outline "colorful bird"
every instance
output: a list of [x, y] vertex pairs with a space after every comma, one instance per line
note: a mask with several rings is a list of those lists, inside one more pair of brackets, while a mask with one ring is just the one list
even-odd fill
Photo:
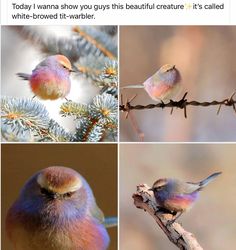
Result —
[[185, 182], [175, 179], [166, 178], [157, 180], [149, 190], [153, 191], [155, 199], [159, 207], [162, 208], [174, 214], [172, 221], [173, 222], [184, 212], [192, 207], [192, 206], [197, 199], [201, 190], [218, 176], [222, 172], [218, 172], [211, 175], [205, 179], [199, 182], [195, 183], [189, 182]]
[[170, 99], [174, 98], [181, 88], [181, 77], [180, 73], [177, 68], [173, 65], [169, 64], [165, 64], [167, 65], [162, 66], [156, 73], [146, 80], [141, 84], [135, 85], [129, 85], [122, 87], [122, 89], [133, 88], [144, 88], [148, 94], [153, 100], [157, 101], [161, 101], [165, 102], [170, 100]]
[[[22, 189], [18, 198], [11, 207], [8, 212], [6, 220], [6, 229], [8, 237], [14, 246], [14, 250], [106, 250], [109, 244], [109, 237], [104, 224], [105, 222], [103, 214], [97, 205], [92, 191], [89, 185], [82, 176], [72, 169], [64, 167], [49, 167], [34, 174], [26, 183]], [[114, 224], [114, 219], [109, 221]]]
[[32, 72], [32, 74], [18, 73], [16, 74], [24, 80], [29, 81], [30, 86], [33, 93], [40, 98], [46, 100], [55, 100], [59, 98], [65, 98], [70, 91], [71, 86], [70, 77], [70, 73], [73, 72], [71, 64], [68, 58], [63, 55], [54, 55], [46, 58], [36, 66], [36, 67]]

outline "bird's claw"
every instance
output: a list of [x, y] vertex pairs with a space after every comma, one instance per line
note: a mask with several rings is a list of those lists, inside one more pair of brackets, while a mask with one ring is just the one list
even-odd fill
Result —
[[166, 224], [166, 227], [170, 227], [175, 221], [176, 220], [168, 220]]

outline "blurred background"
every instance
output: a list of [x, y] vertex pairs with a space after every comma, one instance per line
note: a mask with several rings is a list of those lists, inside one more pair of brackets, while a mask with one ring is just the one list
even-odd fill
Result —
[[[19, 195], [20, 190], [28, 179], [36, 172], [44, 168], [51, 166], [63, 166], [72, 168], [79, 172], [88, 182], [92, 189], [98, 205], [106, 216], [117, 216], [117, 146], [114, 144], [99, 145], [93, 144], [80, 145], [62, 144], [43, 144], [2, 144], [2, 159], [1, 166], [2, 172], [1, 179], [2, 187], [1, 199], [2, 225], [2, 249], [9, 250], [11, 249], [8, 239], [6, 238], [4, 225], [7, 211]], [[108, 229], [108, 232], [111, 237], [110, 250], [117, 250], [117, 227]]]
[[142, 210], [136, 208], [133, 203], [132, 195], [136, 190], [136, 185], [144, 183], [150, 186], [158, 179], [164, 177], [170, 177], [179, 179], [185, 181], [197, 182], [207, 177], [211, 174], [218, 171], [224, 172], [218, 177], [203, 190], [201, 191], [199, 199], [191, 210], [183, 214], [178, 220], [186, 230], [194, 234], [203, 249], [212, 250], [230, 250], [235, 248], [236, 242], [235, 234], [236, 230], [236, 219], [235, 215], [236, 207], [236, 160], [235, 156], [236, 148], [236, 144], [167, 144], [163, 145], [145, 144], [121, 144], [120, 147], [119, 196], [120, 204], [120, 250], [128, 250], [132, 249], [139, 250], [149, 249], [168, 250], [176, 249], [150, 215]]
[[[229, 97], [236, 89], [236, 26], [120, 26], [120, 86], [143, 83], [148, 78], [152, 75], [163, 65], [168, 63], [176, 65], [181, 73], [183, 88], [181, 93], [174, 99], [179, 100], [188, 91], [187, 100], [205, 101], [222, 100]], [[236, 141], [236, 114], [231, 107], [222, 107], [219, 117], [216, 115], [217, 107], [195, 107], [189, 106], [187, 110], [188, 119], [184, 118], [183, 110], [174, 110], [174, 114], [170, 115], [170, 109], [137, 110], [133, 112], [139, 127], [145, 135], [144, 141]], [[136, 94], [138, 95], [132, 103], [133, 105], [138, 104], [146, 105], [154, 102], [143, 89], [124, 89], [121, 92], [125, 98], [130, 98]], [[121, 112], [120, 119], [120, 141], [138, 141], [139, 139], [132, 127], [129, 120], [125, 120]]]

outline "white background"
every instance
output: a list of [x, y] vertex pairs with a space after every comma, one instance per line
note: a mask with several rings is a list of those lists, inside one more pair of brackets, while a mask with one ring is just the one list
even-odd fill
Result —
[[[113, 24], [124, 25], [155, 25], [164, 24], [168, 25], [187, 24], [229, 24], [236, 24], [236, 17], [235, 13], [236, 7], [236, 2], [228, 0], [152, 0], [122, 0], [118, 1], [104, 0], [52, 0], [48, 1], [44, 0], [1, 0], [2, 5], [1, 8], [1, 20], [3, 25], [44, 24], [94, 24], [109, 25]], [[141, 4], [145, 3], [166, 4], [187, 4], [198, 3], [203, 5], [215, 3], [220, 4], [224, 3], [224, 10], [186, 10], [188, 9], [180, 10], [115, 10], [99, 11], [89, 10], [86, 12], [91, 14], [95, 13], [96, 19], [84, 20], [80, 19], [70, 20], [21, 20], [14, 20], [11, 18], [12, 14], [19, 12], [20, 13], [32, 14], [32, 11], [37, 14], [45, 14], [49, 13], [53, 14], [66, 12], [63, 10], [13, 10], [12, 3], [23, 4], [56, 4], [60, 5], [65, 3], [68, 4], [91, 4], [93, 5], [98, 4], [103, 5], [115, 3], [128, 4]], [[67, 14], [71, 13], [76, 14], [80, 14], [80, 11], [76, 10], [67, 10]]]

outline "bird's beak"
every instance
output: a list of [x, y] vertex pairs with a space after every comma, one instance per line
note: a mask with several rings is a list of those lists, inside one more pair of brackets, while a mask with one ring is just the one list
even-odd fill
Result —
[[72, 67], [70, 71], [72, 73], [78, 73], [79, 72], [78, 68], [73, 65], [72, 66]]
[[153, 191], [153, 188], [149, 188], [148, 191]]
[[55, 192], [52, 196], [53, 199], [58, 199], [59, 197], [60, 196], [56, 193]]
[[57, 193], [51, 193], [50, 192], [49, 197], [54, 200], [60, 198], [60, 195]]

